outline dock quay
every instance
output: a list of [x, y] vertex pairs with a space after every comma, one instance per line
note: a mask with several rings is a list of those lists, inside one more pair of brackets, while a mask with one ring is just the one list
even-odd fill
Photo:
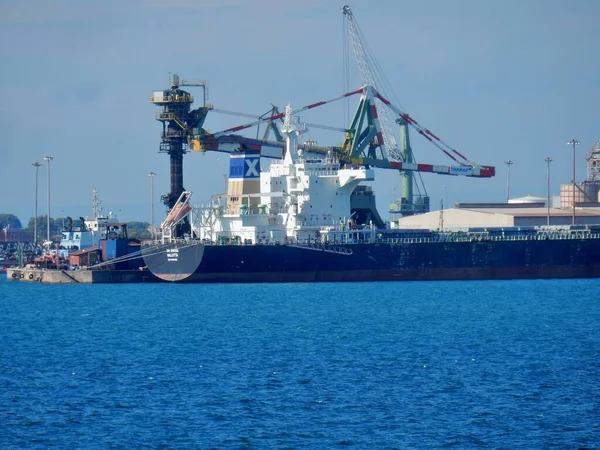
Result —
[[149, 270], [71, 270], [49, 269], [27, 268], [11, 268], [7, 270], [7, 280], [25, 282], [55, 284], [88, 284], [111, 283], [136, 283], [155, 282], [160, 281]]

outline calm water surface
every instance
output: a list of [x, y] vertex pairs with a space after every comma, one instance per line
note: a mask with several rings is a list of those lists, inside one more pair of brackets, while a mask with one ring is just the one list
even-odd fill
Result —
[[276, 448], [506, 448], [600, 448], [600, 280], [306, 284], [205, 285], [135, 285], [55, 286], [11, 282], [0, 279], [0, 448], [199, 448]]

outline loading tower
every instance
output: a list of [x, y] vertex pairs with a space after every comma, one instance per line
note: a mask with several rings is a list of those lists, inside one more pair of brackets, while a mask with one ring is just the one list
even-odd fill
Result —
[[[180, 80], [178, 75], [174, 74], [170, 77], [170, 88], [162, 91], [155, 91], [149, 101], [162, 108], [156, 112], [155, 118], [162, 123], [163, 129], [160, 136], [159, 152], [170, 154], [170, 193], [161, 196], [164, 203], [170, 210], [174, 206], [178, 199], [184, 191], [183, 176], [183, 155], [189, 151], [188, 143], [190, 136], [200, 134], [208, 112], [213, 107], [206, 104], [207, 90], [207, 83], [203, 81], [196, 81]], [[181, 86], [198, 86], [203, 88], [203, 105], [196, 109], [190, 109], [195, 99], [190, 93], [182, 89]]]

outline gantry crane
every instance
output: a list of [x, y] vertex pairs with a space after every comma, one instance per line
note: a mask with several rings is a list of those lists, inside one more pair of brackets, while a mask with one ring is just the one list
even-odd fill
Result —
[[[360, 165], [414, 172], [424, 172], [473, 177], [491, 177], [495, 175], [495, 168], [490, 166], [481, 166], [468, 160], [461, 154], [448, 146], [429, 130], [423, 127], [407, 113], [397, 107], [384, 97], [372, 86], [367, 85], [329, 100], [318, 101], [292, 110], [293, 115], [360, 94], [359, 106], [350, 126], [346, 131], [346, 139], [341, 147], [325, 147], [308, 144], [299, 144], [299, 148], [312, 153], [325, 154], [331, 150], [343, 165]], [[383, 105], [415, 129], [455, 161], [457, 165], [420, 164], [391, 158], [383, 136], [376, 99], [381, 101]], [[205, 132], [191, 137], [191, 141], [198, 141], [190, 145], [202, 151], [216, 151], [228, 153], [235, 153], [246, 149], [260, 151], [262, 157], [273, 158], [282, 158], [284, 143], [277, 141], [269, 141], [243, 137], [235, 133], [269, 122], [281, 119], [286, 113], [279, 113], [274, 115], [220, 131], [212, 134]]]
[[[346, 21], [347, 31], [353, 47], [355, 57], [363, 83], [373, 85], [379, 90], [387, 85], [384, 75], [376, 70], [378, 66], [373, 54], [368, 51], [365, 40], [355, 19], [351, 9], [348, 5], [344, 5], [342, 9]], [[396, 198], [393, 199], [394, 203], [390, 208], [390, 212], [398, 211], [406, 215], [429, 211], [429, 198], [423, 185], [424, 195], [419, 196], [419, 202], [413, 192], [415, 181], [412, 171], [400, 171], [402, 179], [401, 194], [399, 205]], [[390, 154], [393, 159], [409, 163], [414, 163], [414, 158], [410, 142], [410, 135], [407, 121], [401, 118], [396, 119], [400, 129], [400, 147], [396, 142], [389, 123], [385, 109], [381, 116], [383, 138], [390, 148]], [[344, 58], [349, 57], [344, 54]], [[384, 93], [389, 96], [388, 92]]]
[[[388, 156], [391, 160], [401, 162], [405, 165], [411, 165], [415, 162], [410, 142], [409, 127], [415, 128], [417, 132], [433, 143], [457, 163], [466, 167], [475, 165], [457, 152], [428, 130], [420, 125], [406, 113], [395, 107], [389, 107], [397, 116], [395, 120], [400, 129], [400, 144], [398, 145], [391, 130], [385, 107], [379, 110], [379, 117], [381, 125], [381, 133], [372, 151], [380, 150], [382, 157]], [[352, 44], [355, 57], [363, 83], [373, 86], [384, 96], [390, 99], [394, 99], [393, 88], [389, 85], [374, 56], [369, 50], [364, 37], [349, 6], [345, 5], [342, 9], [346, 22], [348, 34]], [[427, 212], [429, 208], [429, 200], [423, 184], [422, 190], [425, 194], [418, 197], [414, 195], [413, 188], [418, 188], [413, 171], [401, 170], [402, 182], [402, 193], [399, 206], [394, 198], [396, 208], [393, 212], [401, 212], [406, 215], [416, 213]], [[377, 94], [375, 103], [370, 106], [374, 110], [383, 104], [390, 106], [381, 96]], [[352, 141], [348, 139], [344, 145], [352, 145]], [[360, 111], [361, 117], [366, 112]], [[355, 135], [350, 137], [355, 140]]]
[[[460, 153], [450, 147], [428, 129], [422, 126], [407, 113], [394, 105], [372, 86], [367, 85], [328, 100], [317, 101], [293, 110], [294, 114], [306, 111], [360, 94], [359, 105], [349, 128], [345, 129], [330, 127], [325, 128], [346, 132], [342, 146], [318, 146], [310, 142], [299, 145], [304, 151], [324, 155], [331, 151], [336, 155], [342, 165], [364, 165], [413, 172], [426, 172], [474, 177], [491, 177], [496, 173], [493, 166], [481, 166], [468, 160]], [[235, 133], [266, 123], [273, 123], [283, 118], [286, 113], [277, 113], [267, 117], [253, 116], [257, 120], [211, 134], [201, 127], [208, 112], [214, 107], [205, 103], [200, 108], [190, 111], [190, 105], [193, 99], [189, 93], [182, 91], [186, 97], [173, 100], [173, 94], [168, 91], [157, 91], [151, 99], [152, 103], [160, 105], [163, 109], [157, 112], [156, 118], [163, 123], [164, 130], [161, 136], [161, 151], [168, 152], [171, 156], [171, 194], [165, 197], [174, 203], [183, 191], [181, 156], [188, 151], [215, 151], [227, 153], [234, 153], [246, 150], [260, 151], [261, 157], [282, 159], [285, 145], [283, 141], [249, 138]], [[403, 120], [455, 161], [457, 165], [445, 165], [419, 164], [399, 157], [393, 148], [386, 144], [381, 125], [379, 110], [376, 99], [397, 116], [397, 120]], [[184, 103], [184, 108], [180, 107], [179, 103]], [[243, 116], [247, 114], [235, 113]]]
[[[305, 111], [360, 94], [359, 103], [355, 114], [348, 128], [339, 128], [310, 124], [311, 127], [319, 127], [344, 132], [344, 138], [341, 146], [318, 146], [312, 140], [298, 146], [308, 153], [324, 155], [333, 152], [342, 165], [361, 165], [398, 170], [403, 176], [403, 213], [425, 212], [426, 203], [416, 207], [412, 193], [413, 181], [411, 173], [431, 173], [483, 178], [495, 176], [495, 167], [478, 165], [450, 146], [404, 111], [395, 105], [374, 84], [386, 85], [378, 81], [382, 75], [370, 69], [376, 63], [368, 63], [373, 58], [366, 51], [349, 6], [345, 6], [343, 11], [346, 16], [356, 55], [365, 85], [329, 100], [315, 102], [293, 110], [294, 114]], [[215, 109], [206, 103], [207, 83], [203, 81], [180, 81], [177, 75], [172, 76], [170, 89], [163, 91], [155, 91], [149, 102], [162, 107], [156, 114], [156, 119], [163, 123], [160, 151], [169, 153], [171, 161], [171, 192], [163, 197], [164, 202], [171, 210], [183, 192], [183, 155], [189, 151], [217, 151], [231, 154], [248, 150], [259, 151], [262, 157], [283, 159], [285, 144], [276, 126], [284, 116], [276, 107], [261, 116], [250, 115]], [[456, 165], [419, 164], [414, 161], [408, 131], [410, 126], [454, 161]], [[211, 134], [202, 127], [209, 110], [254, 118], [252, 122]], [[179, 88], [183, 86], [198, 86], [203, 88], [203, 103], [198, 109], [190, 109], [194, 99], [189, 93]], [[237, 134], [241, 131], [267, 123], [267, 130], [262, 139], [250, 138]], [[400, 145], [396, 144], [386, 113], [389, 109], [395, 116], [395, 121], [400, 127]], [[176, 232], [179, 237], [190, 227], [184, 222]], [[269, 131], [273, 131], [276, 140], [268, 140]]]

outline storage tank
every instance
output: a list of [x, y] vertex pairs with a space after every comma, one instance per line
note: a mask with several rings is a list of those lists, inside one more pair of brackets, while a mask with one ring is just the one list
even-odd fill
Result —
[[[560, 184], [560, 208], [572, 208], [573, 204], [573, 184]], [[575, 203], [581, 203], [586, 201], [584, 191], [580, 185], [575, 185]]]

